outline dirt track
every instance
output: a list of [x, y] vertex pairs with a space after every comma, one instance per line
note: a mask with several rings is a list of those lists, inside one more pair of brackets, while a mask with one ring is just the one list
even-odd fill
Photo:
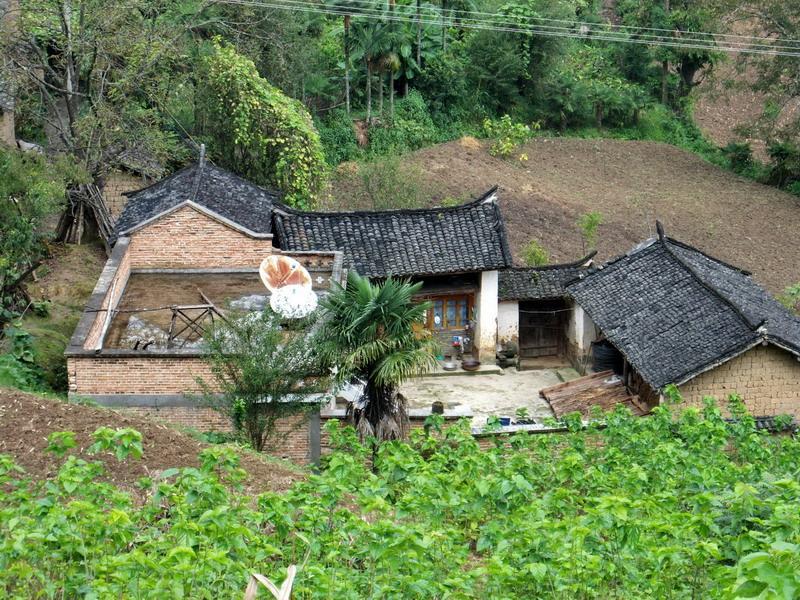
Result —
[[[172, 428], [152, 420], [128, 416], [109, 409], [97, 408], [46, 399], [14, 390], [0, 388], [0, 454], [9, 454], [35, 479], [47, 479], [55, 474], [61, 461], [46, 450], [48, 434], [57, 431], [71, 431], [76, 433], [77, 447], [71, 452], [87, 460], [101, 460], [106, 468], [106, 480], [137, 495], [136, 483], [141, 477], [150, 476], [171, 467], [199, 467], [197, 455], [206, 445]], [[242, 452], [241, 465], [249, 474], [244, 484], [248, 491], [255, 494], [267, 491], [283, 491], [302, 477], [301, 470], [283, 467], [280, 463]], [[103, 426], [114, 428], [132, 427], [142, 433], [144, 454], [141, 460], [130, 458], [120, 463], [110, 456], [86, 454], [85, 450], [93, 443], [91, 433]]]
[[[757, 184], [714, 166], [688, 152], [664, 144], [632, 141], [536, 138], [523, 149], [530, 159], [524, 162], [494, 158], [473, 140], [462, 140], [436, 146], [407, 155], [406, 159], [425, 173], [423, 185], [435, 203], [444, 198], [474, 198], [497, 183], [500, 187], [499, 196], [514, 255], [533, 237], [550, 252], [552, 263], [580, 258], [584, 250], [576, 219], [585, 212], [595, 210], [603, 214], [604, 222], [599, 229], [599, 259], [606, 259], [628, 251], [633, 245], [654, 234], [655, 219], [661, 219], [669, 236], [695, 245], [720, 258], [752, 271], [757, 279], [775, 293], [800, 280], [800, 243], [796, 242], [800, 224], [800, 199], [773, 188]], [[336, 178], [331, 191], [337, 208], [348, 208], [347, 201], [362, 184], [358, 175]]]

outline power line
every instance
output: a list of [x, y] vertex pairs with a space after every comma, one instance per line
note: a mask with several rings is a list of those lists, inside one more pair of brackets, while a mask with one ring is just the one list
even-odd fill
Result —
[[[577, 39], [586, 39], [668, 47], [700, 49], [711, 51], [795, 57], [800, 57], [800, 47], [788, 46], [777, 44], [751, 44], [747, 46], [741, 46], [744, 42], [727, 41], [724, 46], [717, 43], [713, 36], [718, 34], [694, 32], [690, 35], [704, 35], [709, 37], [703, 38], [676, 36], [674, 30], [671, 36], [664, 36], [648, 34], [638, 34], [639, 37], [624, 37], [626, 32], [584, 30], [544, 25], [534, 26], [523, 26], [516, 23], [509, 24], [505, 21], [485, 21], [477, 19], [466, 18], [458, 23], [459, 27], [470, 29], [495, 31]], [[433, 20], [428, 15], [422, 15], [418, 20], [415, 13], [404, 14], [400, 11], [388, 13], [380, 9], [366, 8], [347, 9], [340, 7], [327, 7], [318, 3], [299, 0], [279, 0], [265, 1], [243, 0], [221, 0], [221, 3], [299, 12], [306, 12], [339, 16], [360, 16], [372, 20], [441, 26], [439, 19]], [[794, 43], [800, 44], [800, 40], [788, 40]]]

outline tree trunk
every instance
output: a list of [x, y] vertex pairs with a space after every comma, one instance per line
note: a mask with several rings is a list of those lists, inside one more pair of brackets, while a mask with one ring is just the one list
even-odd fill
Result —
[[366, 95], [367, 99], [366, 122], [367, 126], [371, 125], [370, 124], [371, 116], [372, 92], [371, 85], [372, 71], [370, 63], [367, 60], [366, 67], [367, 72], [366, 83]]
[[394, 78], [394, 72], [389, 72], [389, 88], [390, 110], [390, 119], [394, 119], [395, 108], [395, 104], [394, 99], [395, 101]]
[[441, 15], [442, 39], [442, 50], [446, 51], [447, 42], [446, 25], [446, 0], [442, 0]]
[[379, 72], [379, 87], [378, 114], [382, 117], [384, 113], [384, 74]]
[[421, 69], [421, 39], [422, 35], [421, 12], [421, 0], [416, 0], [416, 59], [417, 67]]
[[351, 111], [350, 88], [350, 73], [349, 40], [351, 16], [346, 14], [344, 17], [344, 49], [345, 71], [345, 97], [347, 115], [349, 116]]

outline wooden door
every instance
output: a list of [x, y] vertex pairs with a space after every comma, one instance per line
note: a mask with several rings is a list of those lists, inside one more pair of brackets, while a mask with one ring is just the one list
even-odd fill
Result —
[[530, 358], [562, 355], [565, 351], [565, 322], [563, 308], [563, 303], [545, 302], [537, 302], [535, 303], [520, 303], [520, 330], [519, 334], [520, 356], [524, 358]]

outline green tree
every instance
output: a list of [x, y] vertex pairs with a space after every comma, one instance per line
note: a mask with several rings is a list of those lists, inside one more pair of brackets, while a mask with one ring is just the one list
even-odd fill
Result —
[[312, 205], [325, 180], [325, 162], [319, 135], [308, 112], [301, 103], [288, 97], [260, 76], [251, 60], [237, 53], [233, 47], [217, 40], [212, 43], [212, 51], [204, 60], [203, 84], [201, 91], [199, 130], [213, 141], [209, 152], [221, 164], [257, 183], [274, 186], [286, 192], [286, 202], [305, 209]]
[[85, 176], [64, 157], [51, 162], [42, 156], [30, 153], [25, 154], [0, 146], [0, 329], [12, 317], [15, 310], [29, 301], [23, 287], [25, 280], [40, 264], [46, 253], [46, 242], [53, 237], [45, 225], [46, 221], [61, 209], [66, 201], [65, 190], [72, 183], [84, 180]]
[[230, 319], [216, 327], [206, 340], [206, 360], [210, 366], [213, 377], [212, 381], [200, 380], [206, 402], [218, 411], [231, 419], [235, 429], [259, 452], [268, 446], [275, 434], [277, 420], [288, 416], [301, 415], [317, 409], [328, 384], [314, 345], [309, 342], [309, 329], [314, 317], [287, 323], [267, 308], [262, 314], [251, 314]]
[[320, 349], [325, 363], [336, 367], [339, 381], [348, 382], [355, 377], [365, 382], [364, 396], [354, 405], [353, 416], [358, 430], [363, 438], [374, 436], [380, 440], [404, 438], [408, 430], [406, 400], [398, 391], [398, 386], [410, 376], [427, 371], [435, 366], [435, 344], [421, 324], [430, 304], [414, 302], [413, 296], [421, 290], [421, 283], [414, 284], [391, 278], [375, 284], [351, 271], [345, 288], [338, 286], [320, 302], [324, 310], [324, 319], [319, 338]]

